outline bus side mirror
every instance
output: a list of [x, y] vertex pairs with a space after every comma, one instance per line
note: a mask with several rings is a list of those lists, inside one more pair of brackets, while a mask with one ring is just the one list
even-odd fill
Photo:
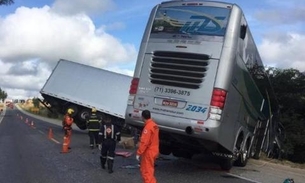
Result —
[[246, 34], [247, 30], [247, 25], [241, 25], [240, 32], [240, 37], [241, 39], [245, 39]]

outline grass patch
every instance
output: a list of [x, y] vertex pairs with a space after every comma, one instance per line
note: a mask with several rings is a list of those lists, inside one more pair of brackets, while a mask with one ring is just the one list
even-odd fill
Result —
[[270, 163], [283, 165], [292, 167], [293, 168], [305, 169], [305, 164], [296, 163], [286, 160], [282, 159], [284, 160], [276, 159], [268, 158], [266, 154], [264, 153], [262, 153], [260, 159], [261, 160], [265, 161]]
[[54, 119], [60, 119], [60, 121], [63, 117], [63, 115], [59, 114], [54, 115], [53, 113], [52, 113], [45, 107], [40, 106], [39, 108], [36, 108], [31, 105], [29, 105], [25, 103], [23, 104], [16, 104], [24, 110], [32, 114], [40, 116], [49, 118]]

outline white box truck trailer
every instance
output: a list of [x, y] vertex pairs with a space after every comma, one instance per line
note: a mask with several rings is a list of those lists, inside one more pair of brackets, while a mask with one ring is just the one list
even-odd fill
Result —
[[64, 115], [69, 108], [74, 110], [73, 116], [76, 124], [80, 129], [86, 129], [86, 116], [91, 113], [91, 108], [94, 107], [98, 110], [98, 115], [108, 115], [112, 116], [114, 121], [120, 125], [124, 125], [125, 111], [128, 98], [128, 92], [132, 77], [125, 75], [101, 69], [78, 63], [61, 59], [58, 62], [40, 92], [43, 98], [43, 103], [48, 104], [51, 110]]

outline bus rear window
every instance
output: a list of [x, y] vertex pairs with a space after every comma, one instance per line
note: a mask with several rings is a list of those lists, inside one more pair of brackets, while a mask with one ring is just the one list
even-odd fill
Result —
[[158, 37], [158, 35], [171, 34], [201, 35], [224, 36], [226, 29], [230, 11], [230, 9], [216, 7], [204, 6], [176, 6], [174, 7], [163, 7], [159, 8], [156, 14], [153, 24], [151, 32], [151, 36]]

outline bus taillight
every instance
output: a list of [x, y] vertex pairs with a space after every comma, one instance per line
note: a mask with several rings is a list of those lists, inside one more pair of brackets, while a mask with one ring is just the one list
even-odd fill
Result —
[[211, 106], [209, 116], [209, 118], [215, 120], [219, 120], [221, 119], [222, 109], [223, 109], [226, 98], [227, 91], [220, 89], [214, 89], [213, 92], [211, 102]]
[[129, 93], [130, 94], [132, 95], [137, 93], [137, 90], [139, 82], [139, 78], [133, 78], [131, 82]]
[[221, 108], [219, 109], [223, 109], [226, 97], [227, 92], [225, 90], [219, 89], [214, 89], [213, 92], [211, 102], [211, 106]]

